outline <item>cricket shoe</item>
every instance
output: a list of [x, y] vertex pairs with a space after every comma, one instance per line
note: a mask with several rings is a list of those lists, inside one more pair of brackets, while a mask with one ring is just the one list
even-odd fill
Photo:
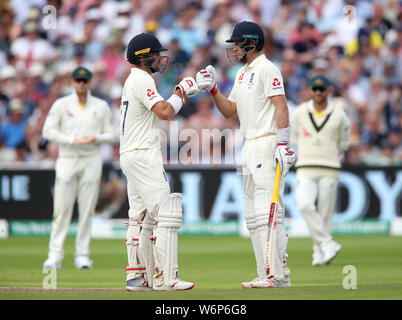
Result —
[[92, 260], [90, 260], [88, 256], [84, 255], [80, 255], [75, 257], [75, 265], [77, 269], [88, 269], [92, 268]]
[[49, 258], [51, 257], [47, 258], [43, 264], [44, 269], [45, 268], [52, 269], [60, 269], [61, 267], [61, 260], [60, 260], [53, 258]]
[[153, 290], [156, 291], [175, 291], [188, 290], [193, 288], [194, 286], [194, 284], [190, 282], [186, 282], [179, 279], [176, 279], [173, 284], [174, 285], [164, 285], [163, 283], [160, 285], [155, 285], [154, 283]]
[[285, 277], [282, 279], [276, 279], [273, 277], [268, 279], [268, 278], [258, 280], [258, 281], [252, 283], [251, 286], [253, 288], [267, 288], [286, 287], [291, 287], [291, 285], [289, 277]]
[[152, 289], [142, 276], [138, 278], [132, 279], [127, 281], [126, 286], [126, 291], [152, 291]]
[[325, 265], [324, 262], [323, 255], [320, 253], [314, 253], [313, 255], [312, 266], [321, 266]]
[[334, 241], [332, 241], [321, 249], [324, 251], [323, 258], [323, 262], [324, 264], [328, 264], [336, 257], [342, 246]]
[[252, 284], [262, 280], [263, 279], [261, 279], [257, 277], [257, 278], [254, 279], [250, 281], [246, 282], [242, 282], [241, 285], [242, 287], [246, 289], [253, 288]]

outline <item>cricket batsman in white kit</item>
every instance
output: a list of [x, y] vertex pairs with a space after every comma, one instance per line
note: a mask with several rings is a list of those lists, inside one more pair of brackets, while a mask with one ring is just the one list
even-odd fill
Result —
[[261, 52], [265, 42], [263, 30], [256, 23], [244, 21], [235, 25], [230, 39], [225, 42], [233, 43], [233, 47], [227, 48], [228, 57], [232, 63], [241, 62], [245, 64], [237, 73], [234, 85], [228, 99], [218, 90], [216, 79], [216, 72], [214, 66], [208, 66], [197, 73], [196, 78], [200, 91], [209, 91], [219, 111], [227, 118], [231, 117], [237, 113], [240, 121], [240, 129], [245, 140], [242, 152], [243, 164], [243, 184], [245, 192], [246, 214], [246, 224], [249, 231], [256, 260], [258, 278], [241, 284], [243, 288], [258, 288], [287, 287], [291, 286], [287, 264], [287, 237], [284, 220], [284, 207], [282, 198], [284, 190], [284, 179], [281, 179], [279, 193], [279, 207], [277, 217], [277, 224], [274, 256], [279, 257], [270, 263], [275, 265], [276, 274], [273, 274], [267, 264], [267, 248], [270, 235], [268, 225], [271, 198], [274, 185], [276, 164], [280, 165], [281, 174], [284, 178], [295, 161], [295, 155], [288, 143], [290, 134], [288, 108], [285, 96], [282, 75], [276, 66]]
[[168, 60], [168, 56], [161, 56], [160, 52], [167, 51], [153, 34], [142, 33], [132, 38], [127, 47], [127, 60], [134, 65], [124, 85], [121, 104], [120, 131], [120, 166], [127, 179], [127, 184], [129, 207], [129, 219], [126, 243], [128, 259], [126, 291], [171, 290], [186, 290], [194, 287], [193, 283], [180, 280], [178, 273], [178, 231], [182, 223], [182, 193], [170, 193], [170, 187], [164, 170], [159, 137], [158, 118], [165, 120], [174, 116], [181, 109], [185, 97], [192, 97], [198, 93], [198, 88], [194, 79], [190, 77], [183, 79], [179, 84], [170, 98], [166, 101], [161, 97], [156, 88], [155, 82], [151, 75], [158, 71], [163, 72]]
[[331, 84], [328, 78], [322, 75], [318, 75], [309, 80], [309, 87], [312, 99], [298, 106], [293, 115], [292, 126], [291, 143], [297, 148], [298, 158], [296, 163], [297, 173], [296, 197], [298, 208], [304, 217], [313, 241], [313, 256], [312, 265], [316, 266], [329, 264], [336, 256], [341, 249], [341, 245], [333, 240], [331, 234], [333, 216], [336, 202], [339, 173], [341, 167], [340, 160], [342, 153], [346, 151], [350, 144], [350, 122], [345, 112], [328, 98], [331, 92]]
[[58, 143], [59, 147], [59, 153], [55, 168], [56, 172], [52, 229], [50, 238], [48, 259], [44, 263], [45, 268], [60, 268], [64, 254], [63, 247], [72, 215], [75, 202], [77, 199], [79, 214], [75, 253], [75, 264], [78, 269], [91, 268], [93, 263], [89, 258], [91, 219], [94, 214], [99, 192], [99, 188], [102, 171], [102, 162], [100, 154], [100, 144], [105, 143], [113, 143], [114, 136], [111, 124], [111, 115], [108, 103], [91, 95], [89, 88], [92, 75], [90, 71], [82, 67], [77, 67], [72, 74], [74, 89], [74, 93], [56, 100], [48, 113], [43, 129], [43, 138]]

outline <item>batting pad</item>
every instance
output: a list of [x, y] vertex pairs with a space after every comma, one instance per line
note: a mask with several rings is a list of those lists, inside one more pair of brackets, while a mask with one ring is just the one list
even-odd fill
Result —
[[146, 270], [144, 276], [145, 274], [145, 279], [152, 288], [153, 283], [153, 279], [155, 266], [153, 250], [153, 235], [152, 237], [154, 226], [154, 219], [150, 218], [148, 212], [142, 222], [142, 227], [139, 238], [139, 243], [140, 261], [144, 266]]
[[126, 243], [128, 262], [128, 266], [126, 267], [127, 277], [127, 281], [133, 279], [137, 278], [143, 275], [146, 271], [145, 267], [141, 262], [139, 250], [139, 240], [140, 232], [142, 224], [140, 221], [134, 221], [130, 219], [128, 225], [128, 229], [126, 235]]
[[[268, 222], [269, 218], [270, 195], [268, 191], [264, 190], [257, 190], [254, 195], [254, 213], [255, 211], [254, 221], [255, 229], [251, 238], [256, 259], [257, 265], [257, 269], [258, 277], [262, 279], [266, 277], [266, 247], [268, 246], [269, 236]], [[251, 231], [250, 234], [251, 237]]]
[[166, 201], [161, 205], [157, 217], [157, 223], [155, 231], [156, 242], [155, 243], [155, 262], [158, 271], [163, 273], [163, 281], [165, 286], [173, 285], [178, 273], [178, 232], [182, 224], [182, 193], [173, 193], [168, 196]]

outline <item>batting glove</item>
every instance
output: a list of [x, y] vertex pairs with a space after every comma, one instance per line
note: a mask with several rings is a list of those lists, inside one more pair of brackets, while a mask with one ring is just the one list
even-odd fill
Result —
[[196, 78], [198, 86], [201, 92], [202, 91], [208, 91], [212, 94], [210, 95], [214, 95], [217, 93], [216, 72], [215, 68], [213, 66], [209, 65], [204, 69], [200, 70], [196, 75]]
[[182, 81], [175, 87], [175, 91], [176, 89], [180, 89], [183, 96], [184, 97], [188, 97], [190, 98], [195, 96], [199, 91], [199, 89], [197, 83], [193, 77], [186, 77], [182, 79]]
[[274, 168], [276, 167], [276, 163], [280, 164], [281, 174], [284, 177], [288, 174], [289, 170], [294, 164], [296, 160], [296, 156], [294, 151], [291, 146], [289, 146], [285, 141], [284, 143], [278, 142], [277, 145], [275, 152], [274, 159]]

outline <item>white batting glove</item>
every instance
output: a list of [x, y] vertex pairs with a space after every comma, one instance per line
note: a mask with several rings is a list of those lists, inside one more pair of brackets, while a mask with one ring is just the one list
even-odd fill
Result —
[[214, 67], [210, 65], [209, 65], [204, 69], [203, 69], [198, 72], [197, 71], [196, 77], [197, 83], [200, 90], [201, 91], [208, 91], [213, 95], [215, 95], [217, 91], [216, 75], [216, 71]]
[[289, 146], [286, 142], [284, 143], [278, 143], [275, 151], [274, 160], [274, 168], [276, 167], [276, 163], [280, 164], [281, 172], [282, 176], [284, 177], [288, 174], [289, 170], [294, 164], [296, 160], [296, 155], [294, 151], [291, 146]]
[[193, 77], [186, 77], [182, 79], [182, 81], [175, 87], [175, 91], [176, 89], [180, 89], [183, 96], [184, 97], [194, 97], [199, 91], [199, 89], [197, 83]]

